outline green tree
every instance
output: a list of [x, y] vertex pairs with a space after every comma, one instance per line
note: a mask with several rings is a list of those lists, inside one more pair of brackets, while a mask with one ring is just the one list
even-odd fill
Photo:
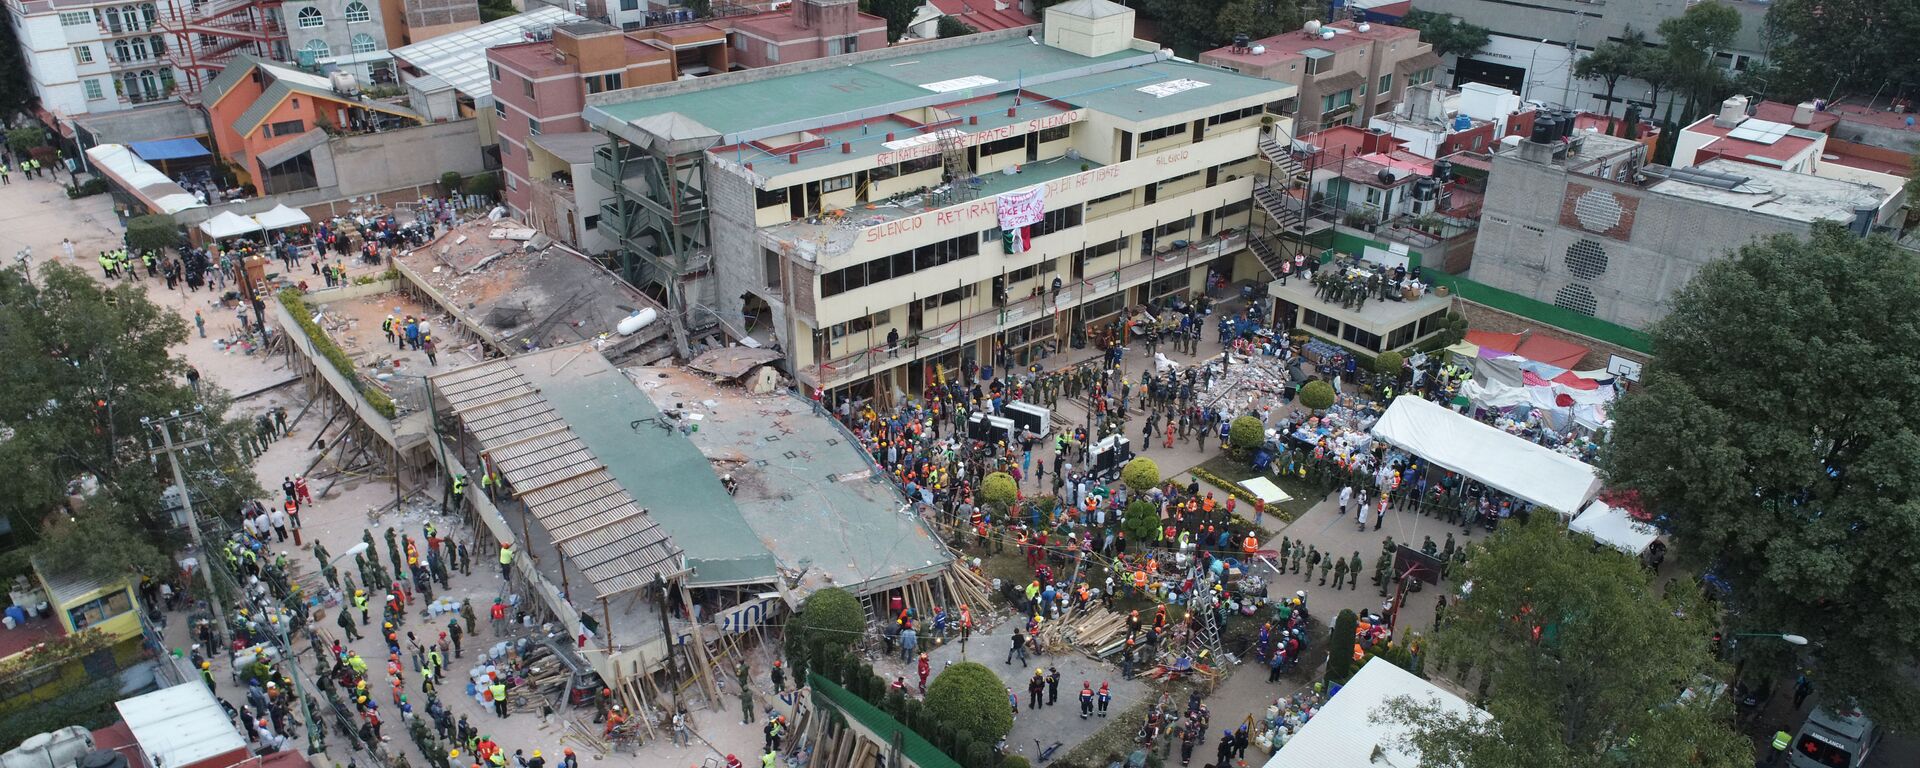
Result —
[[[160, 499], [173, 480], [167, 463], [150, 461], [145, 450], [150, 433], [141, 420], [202, 408], [213, 450], [182, 453], [183, 470], [201, 514], [226, 515], [260, 491], [235, 444], [243, 424], [225, 422], [226, 397], [210, 387], [197, 398], [184, 380], [185, 364], [169, 355], [169, 346], [186, 341], [186, 324], [178, 315], [151, 302], [139, 287], [122, 283], [106, 288], [77, 268], [51, 261], [37, 269], [32, 283], [17, 269], [0, 270], [0, 359], [10, 360], [0, 382], [0, 463], [9, 469], [7, 492], [0, 495], [0, 508], [26, 540], [39, 539], [37, 554], [45, 559], [76, 564], [97, 576], [170, 573], [175, 567], [168, 552], [180, 542]], [[80, 508], [68, 509], [67, 484], [84, 473], [98, 478], [101, 490]]]
[[478, 5], [482, 23], [494, 21], [519, 13], [510, 0], [480, 0]]
[[500, 182], [496, 174], [489, 173], [475, 175], [466, 179], [464, 183], [464, 190], [467, 195], [472, 195], [490, 199], [495, 199], [499, 190]]
[[1474, 588], [1447, 611], [1448, 621], [1429, 641], [1438, 653], [1469, 664], [1482, 675], [1487, 720], [1402, 698], [1389, 704], [1387, 718], [1408, 727], [1425, 763], [1466, 768], [1668, 766], [1743, 768], [1753, 765], [1753, 745], [1733, 727], [1732, 708], [1725, 696], [1681, 696], [1686, 687], [1726, 677], [1709, 646], [1712, 611], [1702, 603], [1696, 584], [1679, 584], [1662, 594], [1638, 560], [1584, 536], [1568, 535], [1556, 514], [1540, 511], [1523, 523], [1519, 517], [1508, 522], [1469, 560], [1460, 578]]
[[1246, 34], [1257, 40], [1300, 27], [1306, 17], [1300, 3], [1295, 0], [1144, 0], [1138, 7], [1140, 16], [1151, 21], [1161, 31], [1156, 40], [1184, 56], [1196, 56], [1201, 52], [1229, 44], [1236, 34]]
[[1301, 403], [1310, 409], [1317, 411], [1326, 409], [1335, 402], [1336, 394], [1330, 384], [1320, 380], [1312, 380], [1300, 387], [1298, 397]]
[[10, 114], [27, 110], [38, 100], [30, 86], [31, 81], [21, 54], [21, 46], [13, 24], [0, 24], [0, 113]]
[[1491, 40], [1491, 33], [1485, 28], [1459, 21], [1447, 14], [1415, 9], [1407, 13], [1398, 26], [1419, 30], [1421, 40], [1431, 44], [1436, 55], [1443, 56], [1451, 54], [1459, 56], [1470, 56], [1486, 46]]
[[862, 11], [884, 18], [887, 23], [887, 38], [890, 42], [899, 40], [916, 14], [917, 10], [923, 3], [919, 0], [860, 0], [859, 4]]
[[1236, 449], [1244, 451], [1259, 447], [1265, 441], [1265, 426], [1258, 418], [1248, 414], [1234, 418], [1230, 424], [1228, 433], [1230, 445]]
[[1146, 491], [1159, 485], [1161, 477], [1157, 464], [1151, 459], [1144, 457], [1137, 457], [1129, 461], [1121, 470], [1121, 481], [1131, 490], [1137, 493]]
[[951, 16], [941, 16], [937, 22], [937, 34], [939, 38], [947, 38], [958, 37], [978, 33], [977, 29]]
[[1796, 633], [1813, 639], [1824, 699], [1855, 700], [1881, 722], [1920, 723], [1920, 696], [1911, 677], [1886, 673], [1920, 664], [1920, 613], [1906, 609], [1920, 594], [1902, 566], [1920, 540], [1920, 431], [1920, 349], [1912, 343], [1920, 334], [1920, 255], [1881, 237], [1857, 238], [1837, 224], [1821, 223], [1806, 240], [1777, 235], [1742, 247], [1733, 257], [1709, 263], [1672, 301], [1672, 312], [1650, 330], [1654, 358], [1640, 385], [1615, 408], [1616, 427], [1603, 464], [1610, 486], [1635, 490], [1672, 523], [1681, 556], [1726, 580], [1736, 630]]
[[867, 627], [865, 611], [856, 597], [845, 589], [831, 587], [815, 591], [802, 602], [800, 613], [788, 623], [785, 635], [786, 653], [797, 680], [803, 681], [809, 670], [826, 674], [824, 670], [815, 668], [814, 663], [838, 652], [842, 654], [860, 640]]
[[987, 475], [981, 482], [981, 500], [1002, 510], [1009, 508], [1018, 498], [1018, 486], [1010, 474], [1003, 472], [995, 472]]
[[1606, 85], [1604, 113], [1611, 115], [1616, 87], [1621, 79], [1633, 75], [1640, 63], [1640, 58], [1645, 48], [1644, 34], [1628, 27], [1620, 40], [1610, 39], [1595, 47], [1594, 51], [1580, 58], [1576, 63], [1574, 75], [1582, 80], [1601, 80]]
[[1325, 678], [1330, 682], [1343, 683], [1349, 679], [1354, 671], [1353, 667], [1352, 650], [1358, 632], [1358, 616], [1350, 609], [1343, 609], [1337, 616], [1330, 631], [1328, 649], [1329, 653]]
[[1137, 545], [1157, 540], [1160, 530], [1160, 519], [1156, 505], [1143, 499], [1136, 499], [1129, 502], [1123, 517], [1122, 524], [1127, 534]]
[[128, 247], [133, 249], [157, 251], [175, 246], [180, 242], [181, 237], [178, 224], [169, 214], [147, 214], [130, 220], [126, 227], [125, 241]]
[[962, 661], [945, 668], [929, 683], [923, 706], [927, 713], [953, 731], [960, 740], [987, 745], [995, 744], [1009, 732], [1013, 724], [1013, 717], [1006, 698], [1005, 685], [993, 671], [979, 663]]
[[1726, 70], [1717, 63], [1716, 55], [1730, 46], [1742, 27], [1739, 12], [1721, 2], [1703, 2], [1687, 8], [1681, 15], [1668, 18], [1659, 24], [1658, 31], [1664, 43], [1664, 65], [1674, 85], [1688, 95], [1681, 116], [1682, 121], [1691, 121], [1701, 108], [1711, 106], [1728, 85]]
[[1405, 359], [1401, 353], [1394, 351], [1386, 351], [1375, 358], [1373, 368], [1376, 373], [1391, 377], [1397, 377], [1402, 373]]
[[1823, 98], [1830, 100], [1849, 93], [1878, 94], [1883, 97], [1920, 97], [1920, 58], [1912, 53], [1920, 48], [1920, 3], [1879, 0], [1774, 0], [1767, 13], [1767, 29], [1774, 42], [1768, 54], [1777, 66], [1780, 77], [1769, 83], [1771, 92], [1790, 99]]
[[44, 146], [47, 141], [47, 133], [42, 127], [36, 124], [26, 124], [7, 131], [6, 136], [8, 145], [16, 156], [26, 156], [32, 149]]

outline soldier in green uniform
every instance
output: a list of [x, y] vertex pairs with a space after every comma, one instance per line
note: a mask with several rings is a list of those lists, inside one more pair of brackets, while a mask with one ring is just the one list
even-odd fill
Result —
[[1357, 590], [1358, 577], [1363, 565], [1357, 549], [1352, 554], [1349, 560], [1349, 570], [1352, 588]]
[[1314, 568], [1318, 566], [1321, 560], [1321, 556], [1316, 547], [1310, 545], [1307, 561], [1307, 567], [1303, 575], [1303, 580], [1311, 580]]
[[[1345, 588], [1348, 572], [1348, 565], [1345, 559], [1337, 558], [1331, 558], [1334, 562], [1332, 569], [1334, 575], [1333, 588], [1337, 590]], [[1323, 580], [1325, 571], [1323, 566]]]
[[1296, 573], [1300, 570], [1303, 557], [1304, 546], [1296, 546], [1293, 551], [1291, 559], [1291, 572]]
[[1320, 567], [1320, 580], [1317, 585], [1323, 586], [1327, 585], [1327, 579], [1329, 574], [1333, 567], [1333, 562], [1338, 558], [1329, 553], [1321, 560]]

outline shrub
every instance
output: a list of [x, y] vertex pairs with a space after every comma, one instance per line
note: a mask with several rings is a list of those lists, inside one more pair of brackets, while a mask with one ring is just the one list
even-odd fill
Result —
[[1135, 492], [1143, 492], [1156, 486], [1160, 483], [1161, 477], [1157, 464], [1151, 459], [1144, 457], [1136, 457], [1127, 463], [1122, 469], [1121, 478], [1126, 487]]
[[[1007, 702], [1005, 685], [993, 671], [976, 662], [961, 662], [946, 668], [929, 684], [924, 706], [929, 716], [946, 724], [954, 730], [958, 739], [972, 742], [977, 747], [995, 744], [1009, 732], [1013, 724], [1013, 717]], [[971, 765], [985, 765], [987, 762], [970, 762]]]
[[1018, 497], [1018, 487], [1011, 475], [1003, 472], [996, 472], [987, 475], [983, 480], [981, 486], [981, 494], [983, 501], [1005, 511]]
[[1299, 391], [1299, 398], [1301, 403], [1312, 410], [1319, 411], [1328, 408], [1335, 402], [1336, 396], [1330, 384], [1319, 380], [1313, 380], [1302, 386]]
[[1006, 755], [1001, 764], [1002, 768], [1030, 768], [1030, 763], [1027, 758], [1019, 755]]
[[490, 200], [495, 198], [499, 189], [499, 181], [494, 175], [484, 174], [468, 178], [464, 184], [464, 190], [466, 194], [483, 197]]
[[33, 148], [44, 146], [47, 140], [47, 133], [43, 128], [37, 125], [26, 125], [7, 131], [6, 138], [8, 145], [16, 155], [22, 155], [30, 153]]
[[1229, 439], [1232, 447], [1242, 450], [1246, 450], [1258, 447], [1264, 442], [1265, 434], [1264, 424], [1256, 417], [1249, 415], [1244, 415], [1234, 419], [1231, 423], [1229, 430]]
[[440, 183], [444, 193], [450, 196], [460, 193], [464, 186], [464, 177], [458, 171], [449, 171], [442, 174], [440, 178]]
[[1374, 359], [1374, 372], [1391, 377], [1398, 377], [1402, 370], [1405, 361], [1403, 356], [1398, 352], [1387, 350]]
[[1137, 499], [1130, 502], [1125, 509], [1122, 521], [1123, 528], [1138, 546], [1156, 540], [1161, 526], [1157, 507], [1151, 502]]
[[[789, 663], [797, 680], [803, 680], [817, 659], [824, 665], [829, 658], [837, 658], [851, 648], [866, 630], [866, 614], [857, 598], [841, 588], [827, 588], [811, 593], [802, 604], [799, 615], [787, 623], [785, 642]], [[851, 690], [858, 690], [856, 684], [863, 675], [843, 667], [841, 682]], [[834, 677], [833, 671], [813, 669], [824, 676]]]
[[131, 219], [126, 226], [125, 243], [130, 249], [158, 251], [178, 244], [180, 237], [178, 223], [168, 214], [148, 214]]
[[1350, 609], [1341, 611], [1333, 624], [1329, 641], [1329, 654], [1326, 675], [1328, 681], [1334, 683], [1345, 683], [1353, 673], [1352, 647], [1357, 634], [1358, 622], [1356, 614]]
[[67, 194], [70, 199], [78, 199], [108, 192], [109, 184], [104, 178], [93, 177], [77, 186], [67, 188]]

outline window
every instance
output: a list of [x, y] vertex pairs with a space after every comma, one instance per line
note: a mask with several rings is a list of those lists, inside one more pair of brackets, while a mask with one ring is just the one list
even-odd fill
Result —
[[1026, 139], [1024, 135], [984, 143], [979, 146], [979, 155], [983, 157], [1007, 152], [1024, 150]]
[[73, 49], [77, 63], [82, 64], [92, 63], [95, 60], [90, 46], [83, 45]]
[[1055, 141], [1065, 140], [1070, 138], [1070, 127], [1065, 125], [1042, 129], [1038, 133], [1038, 143], [1044, 144]]
[[737, 53], [744, 55], [748, 50], [748, 39], [745, 35], [735, 34], [732, 40], [732, 46]]
[[1391, 93], [1392, 83], [1392, 73], [1381, 75], [1378, 82], [1377, 93], [1385, 95]]
[[969, 234], [840, 269], [822, 274], [820, 296], [824, 298], [945, 264], [955, 260], [978, 255], [980, 241], [975, 235]]
[[83, 88], [85, 93], [85, 97], [89, 100], [100, 100], [104, 98], [103, 89], [99, 80], [95, 79], [83, 80]]
[[59, 14], [59, 18], [63, 26], [76, 26], [89, 25], [94, 23], [95, 19], [92, 13], [88, 11], [77, 11], [75, 12], [63, 12]]
[[301, 8], [297, 15], [297, 26], [304, 29], [324, 27], [324, 20], [319, 10], [312, 7]]
[[1435, 69], [1432, 67], [1428, 67], [1410, 74], [1408, 80], [1409, 86], [1429, 83], [1433, 81]]
[[781, 288], [781, 257], [779, 253], [770, 249], [763, 249], [763, 270], [764, 284], [767, 288], [776, 289]]
[[625, 11], [634, 11], [639, 9], [639, 0], [621, 0], [620, 5], [620, 10]]
[[585, 216], [583, 224], [585, 230], [592, 231], [596, 229], [600, 220], [599, 214]]
[[1322, 112], [1330, 112], [1350, 106], [1353, 100], [1353, 89], [1347, 89], [1327, 95], [1322, 98]]
[[1030, 230], [1030, 236], [1037, 237], [1078, 226], [1082, 223], [1082, 206], [1077, 204], [1068, 207], [1046, 213], [1042, 221], [1034, 225]]
[[379, 45], [375, 39], [370, 35], [363, 33], [358, 33], [352, 36], [351, 47], [352, 52], [357, 54], [374, 52], [379, 49]]
[[1259, 115], [1265, 111], [1265, 105], [1257, 105], [1212, 116], [1207, 119], [1206, 124], [1210, 126], [1224, 124]]
[[536, 98], [535, 96], [534, 83], [530, 79], [522, 78], [523, 86], [523, 92], [525, 96], [530, 99]]
[[1172, 136], [1186, 133], [1188, 126], [1185, 122], [1145, 132], [1140, 135], [1139, 142], [1143, 144]]
[[1395, 349], [1406, 346], [1414, 340], [1416, 324], [1409, 323], [1390, 332], [1387, 337], [1385, 349]]
[[349, 23], [361, 23], [370, 21], [371, 15], [366, 5], [358, 0], [348, 3], [344, 11], [344, 18]]
[[503, 140], [497, 144], [499, 151], [502, 156], [510, 156], [512, 153], [512, 144]]
[[504, 119], [506, 116], [506, 108], [503, 102], [496, 99], [494, 105], [494, 109], [497, 119]]
[[871, 329], [886, 325], [890, 319], [890, 310], [883, 310], [869, 316], [855, 319], [844, 323], [834, 325], [830, 327], [830, 334], [832, 338], [837, 340], [851, 333], [864, 333]]
[[131, 60], [131, 50], [129, 42], [125, 39], [114, 40], [114, 53], [113, 57], [115, 61], [124, 63]]
[[152, 3], [143, 3], [140, 7], [140, 13], [145, 28], [150, 29], [154, 26], [157, 20], [157, 7]]
[[1320, 74], [1332, 64], [1333, 55], [1329, 54], [1322, 54], [1320, 55], [1311, 55], [1307, 58], [1305, 74], [1312, 75]]
[[134, 59], [143, 61], [150, 58], [148, 45], [146, 39], [135, 37], [130, 40], [131, 51]]
[[621, 73], [610, 73], [603, 75], [591, 75], [584, 78], [588, 93], [599, 93], [605, 91], [619, 90], [624, 86]]
[[268, 124], [266, 133], [270, 137], [275, 137], [300, 134], [304, 132], [304, 123], [299, 120], [291, 120]]
[[330, 47], [326, 41], [319, 39], [315, 39], [310, 41], [304, 46], [304, 50], [309, 51], [315, 58], [331, 56], [331, 51]]
[[1338, 333], [1340, 325], [1338, 320], [1321, 314], [1310, 309], [1302, 311], [1302, 323], [1308, 326], [1329, 334]]
[[72, 625], [76, 631], [95, 626], [132, 610], [132, 600], [124, 589], [68, 610]]
[[1341, 337], [1347, 341], [1367, 350], [1379, 351], [1381, 339], [1378, 335], [1372, 333], [1351, 325], [1347, 325], [1342, 330]]
[[778, 206], [786, 206], [788, 202], [788, 189], [784, 187], [776, 189], [756, 189], [756, 208], [763, 209]]
[[497, 81], [501, 80], [500, 68], [495, 64], [490, 62], [488, 66], [490, 74], [492, 80]]
[[1443, 329], [1446, 325], [1446, 310], [1439, 310], [1419, 320], [1416, 332], [1417, 336], [1423, 337]]
[[767, 48], [767, 61], [776, 63], [780, 61], [779, 52], [779, 46], [773, 43], [768, 43]]
[[824, 193], [844, 190], [852, 188], [853, 184], [853, 178], [852, 174], [846, 174], [840, 176], [824, 179], [820, 183], [820, 191]]
[[529, 135], [536, 136], [541, 135], [541, 125], [539, 120], [529, 117], [528, 120], [528, 125]]
[[163, 37], [158, 35], [149, 37], [149, 44], [154, 56], [158, 57], [166, 55], [167, 49]]

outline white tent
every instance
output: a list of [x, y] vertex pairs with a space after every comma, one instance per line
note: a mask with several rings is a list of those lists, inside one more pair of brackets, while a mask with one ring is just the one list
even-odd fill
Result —
[[311, 224], [311, 218], [302, 211], [281, 204], [268, 211], [256, 214], [252, 218], [262, 229], [270, 231], [290, 227]]
[[1600, 483], [1593, 466], [1484, 424], [1416, 396], [1406, 395], [1396, 398], [1372, 429], [1374, 435], [1390, 444], [1518, 498], [1560, 511], [1579, 509], [1598, 492]]
[[224, 211], [198, 225], [200, 230], [208, 236], [216, 240], [258, 232], [263, 228], [251, 218], [228, 211]]
[[1596, 499], [1571, 523], [1570, 530], [1590, 534], [1599, 542], [1615, 547], [1631, 555], [1637, 556], [1645, 552], [1658, 535], [1658, 531], [1652, 526], [1635, 520], [1623, 509], [1610, 506]]
[[1370, 659], [1329, 701], [1276, 752], [1264, 768], [1413, 768], [1424, 764], [1416, 748], [1407, 742], [1410, 730], [1396, 723], [1376, 719], [1393, 699], [1405, 696], [1417, 703], [1437, 706], [1441, 712], [1485, 719], [1490, 716], [1459, 697], [1380, 658]]

